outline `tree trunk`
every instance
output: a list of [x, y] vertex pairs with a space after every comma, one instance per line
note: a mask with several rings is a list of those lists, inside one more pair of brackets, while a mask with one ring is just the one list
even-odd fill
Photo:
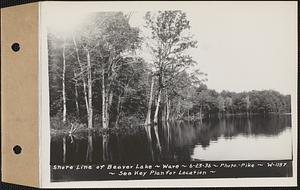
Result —
[[66, 121], [66, 96], [65, 83], [65, 79], [66, 65], [65, 50], [65, 42], [64, 40], [63, 49], [62, 55], [63, 57], [63, 67], [62, 82], [62, 88], [63, 104], [63, 122], [65, 125]]
[[118, 125], [120, 116], [121, 106], [121, 93], [118, 97], [117, 110], [117, 114], [116, 119], [115, 126], [117, 129]]
[[[115, 126], [117, 127], [119, 122], [120, 116], [120, 115], [122, 112], [123, 108], [122, 101], [121, 102], [122, 95], [120, 94], [118, 98], [117, 114], [116, 124]], [[128, 83], [125, 88], [123, 95], [123, 97], [126, 97], [127, 95], [127, 90], [125, 89], [128, 89], [129, 83]]]
[[161, 88], [158, 93], [158, 96], [156, 108], [154, 118], [154, 124], [157, 124], [158, 122], [158, 116], [160, 104], [161, 98]]
[[105, 72], [104, 67], [103, 65], [102, 72], [102, 122], [103, 128], [107, 128], [108, 126], [107, 127], [106, 114], [106, 96], [105, 81]]
[[166, 123], [167, 131], [167, 142], [166, 140], [167, 144], [167, 148], [169, 154], [170, 148], [170, 142], [171, 140], [170, 127], [168, 120]]
[[84, 99], [85, 97], [85, 102], [87, 114], [89, 113], [89, 104], [87, 94], [87, 89], [86, 84], [87, 83], [83, 82], [84, 92], [84, 97], [85, 95]]
[[166, 117], [167, 107], [166, 102], [167, 90], [163, 90], [161, 94], [162, 94], [161, 103], [162, 101], [162, 114], [161, 115], [162, 121], [166, 121], [166, 119], [167, 115]]
[[[86, 108], [86, 109], [88, 115], [89, 109], [87, 94], [86, 80], [85, 80], [84, 76], [82, 76], [83, 86], [84, 96]], [[76, 41], [74, 35], [72, 34], [73, 41], [75, 48], [76, 55], [78, 64], [79, 64], [81, 73], [83, 73], [83, 67], [80, 60], [79, 53]]]
[[200, 122], [201, 124], [202, 122], [202, 106], [200, 106], [199, 118]]
[[[105, 115], [106, 125], [107, 129], [109, 125], [108, 112], [108, 108], [109, 94], [108, 92], [106, 92], [105, 98], [106, 96], [105, 103], [105, 111], [104, 109]], [[107, 88], [106, 87], [106, 91], [109, 91]]]
[[176, 111], [176, 115], [173, 116], [174, 120], [179, 118], [181, 110], [181, 105], [180, 100], [177, 104]]
[[92, 99], [92, 80], [91, 65], [90, 56], [89, 52], [87, 48], [85, 48], [86, 52], [87, 59], [88, 73], [88, 128], [91, 129], [93, 128], [93, 116]]
[[75, 100], [76, 108], [77, 116], [80, 116], [79, 108], [78, 97], [78, 86], [77, 88], [78, 83], [77, 85], [77, 81], [76, 79], [75, 86]]
[[[109, 126], [109, 115], [110, 105], [112, 104], [113, 96], [113, 91], [110, 90], [109, 86], [110, 85], [105, 83], [105, 68], [103, 64], [102, 71], [102, 120], [103, 128], [108, 128]], [[113, 58], [115, 53], [114, 51], [110, 51], [110, 54], [108, 62], [107, 75], [107, 81], [109, 78], [110, 74], [109, 74], [112, 69], [113, 71]]]
[[106, 123], [107, 127], [109, 127], [110, 117], [110, 110], [113, 98], [113, 91], [109, 90], [107, 90], [106, 100], [105, 111], [106, 119]]
[[166, 121], [169, 121], [170, 109], [170, 102], [168, 94], [166, 94]]
[[152, 101], [153, 94], [154, 82], [154, 78], [152, 75], [151, 83], [150, 94], [147, 113], [145, 124], [146, 125], [150, 125], [151, 121], [151, 113], [152, 103], [153, 99]]
[[63, 139], [63, 163], [66, 163], [66, 136], [64, 136]]
[[154, 81], [155, 80], [154, 76], [152, 76], [151, 83], [149, 99], [148, 106], [147, 114], [145, 122], [145, 129], [147, 134], [150, 153], [151, 155], [151, 159], [153, 160], [154, 158], [152, 145], [151, 128], [151, 115], [152, 105], [153, 97]]

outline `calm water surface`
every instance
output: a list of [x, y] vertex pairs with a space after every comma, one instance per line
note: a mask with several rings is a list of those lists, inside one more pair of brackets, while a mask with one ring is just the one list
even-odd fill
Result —
[[55, 136], [51, 137], [51, 164], [82, 164], [106, 162], [127, 162], [176, 161], [221, 160], [272, 160], [291, 159], [292, 155], [291, 120], [291, 116], [287, 115], [273, 116], [252, 116], [248, 118], [244, 116], [238, 116], [220, 119], [216, 118], [202, 123], [196, 122], [168, 122], [158, 126], [153, 126], [149, 129], [142, 127], [137, 127], [129, 129], [117, 130], [113, 130], [105, 134], [98, 132], [89, 132], [79, 133], [75, 135]]

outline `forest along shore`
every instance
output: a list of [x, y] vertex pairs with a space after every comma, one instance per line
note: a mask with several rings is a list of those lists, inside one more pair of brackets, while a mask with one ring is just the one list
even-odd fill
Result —
[[[197, 43], [189, 33], [191, 26], [186, 14], [181, 11], [159, 11], [157, 12], [147, 12], [144, 17], [146, 25], [143, 30], [130, 25], [131, 16], [122, 12], [100, 12], [91, 14], [81, 26], [66, 34], [61, 34], [54, 30], [48, 30], [49, 89], [50, 99], [50, 122], [52, 135], [71, 134], [87, 131], [99, 131], [104, 134], [113, 131], [130, 132], [144, 126], [156, 125], [161, 122], [170, 121], [200, 121], [215, 117], [219, 118], [239, 115], [243, 114], [248, 116], [255, 115], [282, 114], [291, 112], [291, 96], [282, 94], [273, 90], [256, 90], [238, 93], [227, 91], [218, 92], [206, 86], [207, 74], [193, 68], [198, 64], [186, 51], [191, 48], [197, 48]], [[139, 56], [138, 51], [147, 51], [153, 61], [147, 61], [146, 57]], [[148, 133], [151, 128], [147, 127]]]

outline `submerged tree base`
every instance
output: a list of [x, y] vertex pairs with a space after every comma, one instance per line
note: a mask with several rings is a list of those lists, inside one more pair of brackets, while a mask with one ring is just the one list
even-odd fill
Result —
[[65, 129], [58, 130], [56, 129], [51, 129], [51, 136], [70, 135], [75, 135], [79, 133], [84, 133], [93, 132], [99, 134], [108, 134], [106, 133], [113, 134], [126, 134], [135, 133], [141, 131], [147, 125], [137, 125], [135, 126], [124, 126], [120, 127], [102, 128], [96, 128], [92, 129], [86, 128], [82, 128], [72, 131]]

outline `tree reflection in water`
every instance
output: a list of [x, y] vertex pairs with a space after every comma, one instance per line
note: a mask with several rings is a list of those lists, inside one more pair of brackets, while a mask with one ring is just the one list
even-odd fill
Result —
[[109, 140], [109, 134], [104, 134], [102, 135], [103, 141], [102, 139], [103, 145], [103, 152], [102, 150], [103, 154], [103, 161], [105, 162], [110, 160], [109, 147], [108, 148]]
[[[98, 132], [85, 132], [71, 136], [69, 135], [51, 136], [51, 163], [56, 164], [67, 163], [65, 164], [86, 163], [117, 162], [140, 162], [163, 161], [189, 161], [193, 160], [192, 156], [196, 146], [200, 146], [205, 150], [210, 149], [211, 143], [218, 144], [221, 138], [231, 141], [240, 136], [244, 137], [255, 142], [255, 140], [263, 139], [267, 138], [271, 141], [277, 141], [280, 134], [284, 131], [290, 131], [291, 125], [291, 115], [285, 115], [278, 116], [271, 115], [267, 117], [254, 116], [248, 117], [240, 116], [211, 119], [207, 121], [199, 122], [185, 122], [181, 121], [171, 122], [163, 122], [161, 125], [137, 127], [130, 131], [120, 129], [116, 132], [96, 133]], [[231, 145], [234, 147], [227, 147], [229, 150], [241, 145]], [[285, 140], [290, 141], [290, 139]]]
[[87, 145], [86, 162], [88, 163], [91, 163], [92, 162], [93, 150], [93, 139], [92, 134], [89, 130], [87, 139], [88, 140]]

